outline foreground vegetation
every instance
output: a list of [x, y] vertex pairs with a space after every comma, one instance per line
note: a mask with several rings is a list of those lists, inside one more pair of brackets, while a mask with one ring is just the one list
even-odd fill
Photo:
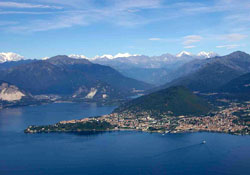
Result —
[[72, 132], [91, 131], [105, 131], [109, 130], [114, 129], [114, 126], [113, 126], [109, 123], [105, 121], [91, 120], [90, 120], [86, 122], [67, 123], [65, 123], [61, 122], [54, 125], [36, 126], [32, 126], [28, 127], [25, 131], [26, 133], [47, 132]]

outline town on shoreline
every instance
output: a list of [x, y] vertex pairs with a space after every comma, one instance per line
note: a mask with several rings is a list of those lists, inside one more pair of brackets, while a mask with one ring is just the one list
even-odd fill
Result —
[[53, 125], [39, 126], [30, 126], [23, 132], [28, 133], [38, 133], [61, 132], [71, 132], [94, 131], [108, 131], [129, 130], [133, 130], [149, 132], [170, 133], [197, 132], [217, 132], [233, 134], [238, 135], [250, 135], [250, 123], [249, 119], [250, 111], [250, 101], [242, 103], [231, 102], [229, 105], [223, 107], [219, 107], [219, 110], [214, 111], [207, 115], [201, 116], [174, 116], [170, 114], [158, 114], [156, 118], [151, 111], [140, 111], [136, 112], [124, 111], [121, 113], [113, 113], [97, 117], [85, 118], [78, 120], [62, 121]]

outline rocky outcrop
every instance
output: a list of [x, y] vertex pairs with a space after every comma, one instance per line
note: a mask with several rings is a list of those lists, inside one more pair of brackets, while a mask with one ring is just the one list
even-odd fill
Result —
[[89, 99], [96, 100], [105, 100], [109, 98], [111, 93], [115, 91], [116, 90], [107, 85], [105, 86], [98, 84], [99, 85], [89, 88], [88, 88], [85, 86], [80, 87], [73, 95], [72, 97], [75, 99], [82, 99], [91, 100]]
[[97, 89], [95, 88], [91, 88], [91, 91], [87, 94], [85, 98], [90, 99], [91, 99], [96, 95], [97, 91]]
[[13, 101], [17, 101], [21, 100], [25, 95], [26, 97], [25, 93], [20, 90], [19, 89], [19, 88], [13, 85], [11, 85], [7, 83], [3, 82], [2, 84], [1, 82], [0, 89], [0, 100], [5, 101], [11, 102]]

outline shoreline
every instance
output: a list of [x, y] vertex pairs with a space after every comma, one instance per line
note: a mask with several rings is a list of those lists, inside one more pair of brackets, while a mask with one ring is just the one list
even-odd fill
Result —
[[118, 131], [127, 130], [132, 131], [155, 132], [163, 134], [168, 133], [175, 133], [198, 132], [213, 132], [230, 134], [235, 135], [250, 135], [250, 131], [249, 122], [244, 120], [238, 113], [243, 114], [247, 113], [250, 108], [250, 104], [237, 104], [233, 103], [226, 108], [221, 108], [221, 110], [211, 113], [206, 116], [173, 116], [165, 114], [160, 113], [161, 117], [154, 117], [151, 112], [144, 111], [140, 111], [135, 113], [128, 111], [120, 113], [115, 112], [101, 116], [97, 116], [79, 119], [75, 119], [66, 121], [61, 121], [57, 123], [48, 125], [34, 126], [29, 126], [23, 131], [26, 133], [38, 133], [45, 132], [43, 133], [58, 132], [80, 132], [103, 131], [101, 132], [110, 131]]
[[207, 133], [211, 133], [226, 134], [238, 136], [250, 136], [250, 134], [231, 133], [229, 132], [212, 131], [202, 130], [184, 131], [174, 131], [176, 130], [170, 131], [149, 131], [145, 130], [131, 129], [119, 129], [101, 130], [90, 130], [72, 131], [59, 130], [55, 131], [38, 131], [34, 132], [26, 131], [29, 127], [24, 130], [25, 135], [26, 134], [41, 134], [58, 133], [85, 133], [90, 132], [88, 133], [94, 132], [92, 133], [101, 132], [125, 132], [129, 131], [136, 132], [151, 133], [166, 134], [173, 134], [190, 133], [203, 133], [203, 132]]
[[16, 105], [12, 105], [3, 107], [0, 107], [0, 111], [2, 111], [6, 109], [10, 109], [22, 107], [25, 107], [40, 106], [52, 104], [78, 104], [82, 103], [89, 104], [97, 104], [99, 106], [118, 106], [115, 104], [111, 104], [101, 103], [93, 101], [94, 102], [86, 101], [54, 101], [52, 102], [44, 102], [37, 104], [26, 104], [22, 105], [20, 104]]

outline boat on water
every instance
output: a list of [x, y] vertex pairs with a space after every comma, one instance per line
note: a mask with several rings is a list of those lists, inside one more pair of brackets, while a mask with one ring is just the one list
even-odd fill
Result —
[[206, 144], [206, 141], [204, 140], [203, 139], [202, 144]]

